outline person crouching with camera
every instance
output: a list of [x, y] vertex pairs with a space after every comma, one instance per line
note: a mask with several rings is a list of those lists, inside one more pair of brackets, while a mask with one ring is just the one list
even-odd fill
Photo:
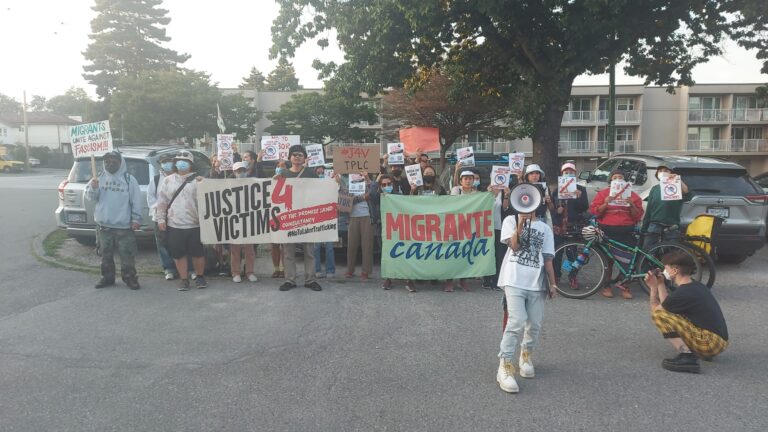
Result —
[[515, 378], [515, 356], [518, 344], [522, 347], [519, 359], [520, 376], [524, 378], [534, 378], [534, 370], [531, 353], [537, 344], [542, 323], [545, 297], [553, 298], [556, 294], [556, 281], [552, 262], [554, 257], [554, 241], [552, 229], [533, 212], [505, 218], [502, 227], [501, 242], [508, 246], [499, 275], [498, 286], [504, 289], [508, 313], [507, 323], [501, 340], [499, 356], [500, 361], [497, 373], [497, 381], [504, 392], [517, 393], [519, 388]]
[[[678, 352], [677, 357], [662, 360], [662, 368], [676, 372], [700, 373], [698, 357], [708, 360], [724, 351], [728, 344], [728, 331], [720, 306], [707, 286], [691, 278], [695, 264], [691, 256], [681, 251], [673, 251], [663, 255], [664, 272], [648, 271], [645, 280], [650, 289], [650, 308], [652, 320], [665, 339], [669, 341]], [[664, 280], [668, 280], [677, 288], [669, 294]]]

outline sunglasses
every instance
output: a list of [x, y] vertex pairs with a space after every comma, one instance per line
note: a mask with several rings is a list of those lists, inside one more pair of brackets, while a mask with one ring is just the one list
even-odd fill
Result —
[[294, 157], [303, 157], [306, 156], [302, 153], [292, 153], [291, 156]]

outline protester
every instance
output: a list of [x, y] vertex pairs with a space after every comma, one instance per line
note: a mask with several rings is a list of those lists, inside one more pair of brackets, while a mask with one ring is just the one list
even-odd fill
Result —
[[[535, 374], [532, 358], [533, 350], [537, 345], [542, 324], [545, 298], [548, 294], [550, 298], [555, 297], [557, 288], [552, 261], [554, 256], [554, 241], [552, 231], [548, 225], [537, 217], [535, 212], [506, 217], [502, 225], [501, 241], [508, 246], [499, 277], [498, 285], [504, 289], [508, 316], [500, 346], [500, 361], [497, 373], [497, 381], [501, 389], [510, 393], [517, 393], [519, 388], [515, 378], [514, 358], [519, 341], [522, 351], [518, 362], [521, 378], [533, 378]], [[549, 286], [547, 290], [544, 280], [545, 276]]]
[[391, 165], [389, 168], [389, 173], [391, 174], [393, 183], [393, 193], [405, 195], [409, 195], [411, 190], [411, 186], [408, 181], [407, 177], [403, 174], [403, 165]]
[[[230, 256], [230, 269], [233, 282], [238, 283], [242, 282], [242, 277], [241, 273], [242, 269], [241, 256], [244, 257], [245, 262], [244, 264], [246, 277], [251, 282], [257, 282], [258, 278], [254, 273], [255, 254], [254, 245], [250, 244], [229, 244]], [[241, 161], [233, 163], [233, 171], [236, 178], [247, 178], [247, 164]]]
[[[564, 243], [568, 233], [578, 229], [578, 225], [584, 225], [589, 217], [589, 203], [586, 188], [577, 184], [575, 194], [577, 198], [569, 199], [560, 199], [559, 192], [557, 188], [551, 192], [550, 199], [555, 210], [551, 212], [555, 249]], [[561, 168], [560, 175], [576, 181], [576, 167], [574, 163], [570, 162], [565, 162]], [[569, 278], [569, 284], [571, 289], [579, 289], [578, 280], [574, 277]], [[555, 271], [558, 282], [561, 275], [561, 267], [559, 262], [555, 262]]]
[[503, 225], [503, 221], [506, 217], [514, 214], [510, 204], [510, 187], [503, 185], [500, 187], [489, 186], [488, 191], [494, 195], [493, 214], [496, 273], [492, 276], [485, 276], [483, 279], [483, 288], [501, 290], [498, 286], [498, 280], [503, 258], [506, 252], [507, 246], [501, 242], [501, 230]]
[[207, 282], [204, 276], [205, 265], [204, 248], [200, 240], [200, 232], [196, 193], [197, 189], [197, 182], [203, 177], [196, 177], [196, 173], [192, 172], [194, 158], [191, 152], [181, 149], [174, 158], [176, 172], [167, 176], [162, 179], [158, 188], [157, 211], [156, 215], [159, 229], [166, 232], [169, 255], [174, 258], [180, 279], [178, 291], [189, 291], [188, 256], [191, 257], [196, 277], [195, 282], [198, 289], [207, 288]]
[[[680, 236], [680, 220], [682, 208], [684, 200], [689, 198], [689, 190], [687, 185], [681, 179], [681, 187], [683, 195], [683, 200], [671, 200], [663, 201], [661, 195], [661, 186], [658, 184], [654, 185], [650, 190], [646, 200], [648, 202], [645, 215], [643, 219], [641, 231], [645, 233], [643, 245], [643, 249], [648, 250], [660, 241], [661, 235], [666, 228], [665, 239], [670, 240], [677, 240]], [[671, 169], [664, 165], [657, 167], [656, 176], [657, 180], [661, 180], [661, 176], [675, 176]]]
[[[210, 246], [215, 255], [216, 263], [213, 271], [220, 276], [225, 276], [230, 273], [230, 265], [226, 261], [228, 252], [224, 244], [214, 244]], [[211, 155], [211, 167], [208, 178], [213, 179], [218, 179], [233, 178], [235, 173], [231, 170], [221, 170], [221, 163], [216, 152]]]
[[[264, 162], [261, 162], [265, 151], [261, 150], [257, 157], [253, 151], [247, 151], [244, 156], [244, 161], [257, 161], [255, 162], [249, 162], [249, 167], [247, 171], [247, 176], [252, 177], [265, 178]], [[282, 278], [285, 276], [282, 262], [282, 247], [278, 244], [269, 244], [273, 266], [272, 278]], [[276, 162], [275, 176], [285, 168], [285, 162], [281, 160]]]
[[[469, 170], [461, 171], [460, 178], [460, 186], [456, 186], [451, 189], [451, 195], [466, 195], [478, 192], [474, 185], [475, 181], [475, 173]], [[454, 292], [454, 281], [446, 280], [445, 285], [443, 290], [446, 292]], [[467, 279], [459, 279], [458, 282], [463, 291], [467, 292], [471, 291], [467, 284]]]
[[263, 154], [263, 150], [257, 155], [254, 151], [248, 150], [243, 153], [242, 162], [246, 162], [246, 176], [249, 178], [264, 178], [268, 177], [264, 174], [264, 164], [262, 161]]
[[[377, 182], [379, 187], [372, 189], [371, 195], [369, 200], [372, 222], [380, 234], [381, 232], [381, 222], [380, 217], [381, 197], [389, 194], [401, 196], [402, 192], [396, 188], [396, 183], [394, 177], [387, 174], [379, 175]], [[405, 281], [405, 289], [411, 293], [416, 292], [415, 285], [413, 281], [409, 279]], [[386, 278], [382, 285], [382, 289], [389, 290], [392, 288], [392, 279]]]
[[523, 182], [535, 185], [541, 193], [542, 200], [540, 205], [536, 210], [536, 216], [546, 223], [547, 211], [554, 209], [550, 196], [547, 192], [547, 188], [545, 184], [545, 174], [538, 164], [529, 164], [526, 168], [523, 178]]
[[418, 186], [413, 183], [410, 184], [411, 188], [411, 195], [426, 196], [446, 195], [447, 194], [443, 187], [437, 183], [435, 171], [431, 165], [427, 165], [422, 172], [423, 186]]
[[95, 202], [94, 219], [97, 225], [98, 242], [101, 252], [101, 278], [95, 285], [95, 289], [115, 285], [116, 272], [114, 258], [115, 251], [120, 255], [122, 279], [130, 289], [136, 290], [140, 288], [135, 267], [135, 258], [137, 249], [134, 231], [139, 229], [142, 219], [141, 191], [137, 180], [127, 172], [127, 165], [118, 151], [112, 151], [103, 156], [104, 171], [96, 178], [92, 178], [86, 186], [85, 195], [87, 200]]
[[[276, 174], [285, 178], [318, 178], [313, 169], [307, 169], [305, 165], [307, 153], [303, 146], [299, 145], [293, 145], [289, 149], [290, 168], [282, 169]], [[287, 243], [282, 245], [283, 257], [283, 261], [285, 268], [285, 281], [279, 288], [280, 291], [287, 291], [296, 287], [296, 278], [295, 243]], [[305, 287], [312, 289], [314, 291], [321, 291], [322, 287], [315, 281], [314, 262], [314, 245], [311, 243], [303, 243]]]
[[[695, 266], [692, 256], [682, 251], [676, 250], [663, 255], [662, 260], [664, 267], [663, 274], [649, 272], [644, 279], [651, 290], [649, 302], [652, 320], [664, 338], [670, 342], [678, 353], [677, 357], [662, 360], [662, 368], [672, 371], [696, 373], [700, 372], [698, 357], [708, 360], [723, 352], [728, 346], [728, 332], [725, 320], [720, 307], [710, 290], [703, 284], [690, 278]], [[665, 280], [670, 281], [676, 288], [673, 292], [668, 293]]]
[[157, 190], [161, 179], [168, 175], [173, 174], [174, 170], [173, 159], [173, 154], [163, 154], [159, 160], [160, 168], [159, 173], [152, 177], [147, 188], [147, 203], [149, 210], [149, 215], [153, 222], [156, 247], [160, 258], [161, 264], [165, 274], [165, 280], [172, 280], [177, 277], [175, 264], [173, 260], [170, 256], [161, 238], [156, 219], [157, 194]]
[[376, 187], [371, 181], [367, 172], [361, 172], [360, 175], [364, 177], [366, 192], [362, 195], [354, 196], [352, 209], [350, 213], [348, 228], [347, 255], [347, 271], [344, 277], [349, 278], [353, 278], [356, 268], [358, 251], [362, 252], [361, 281], [367, 281], [373, 269], [373, 255], [374, 235], [370, 208], [368, 201], [372, 193], [372, 189]]
[[[600, 229], [610, 238], [631, 247], [635, 245], [634, 233], [636, 224], [643, 218], [642, 200], [635, 192], [631, 192], [630, 199], [625, 201], [618, 199], [620, 197], [610, 195], [611, 189], [609, 187], [597, 192], [590, 206], [590, 213], [596, 216]], [[631, 289], [622, 282], [618, 282], [615, 286], [620, 290], [624, 299], [632, 299]], [[609, 182], [616, 180], [625, 180], [624, 172], [615, 168], [609, 175]], [[613, 298], [613, 293], [611, 287], [611, 281], [607, 281], [601, 292], [604, 297]], [[608, 275], [613, 275], [613, 261], [608, 259]]]
[[[335, 267], [334, 242], [322, 242], [318, 243], [315, 243], [314, 247], [315, 267], [315, 273], [317, 278], [324, 278], [326, 277], [331, 278], [335, 277]], [[319, 178], [326, 178], [324, 165], [315, 167], [315, 172]], [[325, 272], [322, 271], [322, 256], [321, 256], [323, 249], [325, 252]]]

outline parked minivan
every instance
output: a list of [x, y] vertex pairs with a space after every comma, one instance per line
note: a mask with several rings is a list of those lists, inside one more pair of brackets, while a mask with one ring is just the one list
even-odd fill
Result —
[[766, 238], [766, 217], [768, 213], [768, 196], [750, 177], [746, 169], [737, 163], [710, 157], [686, 156], [658, 156], [639, 154], [624, 154], [614, 156], [601, 164], [593, 171], [584, 171], [578, 176], [587, 190], [590, 202], [596, 191], [609, 186], [609, 173], [616, 168], [623, 170], [627, 176], [627, 180], [633, 183], [633, 190], [645, 199], [653, 185], [658, 184], [655, 174], [658, 167], [664, 165], [669, 167], [682, 176], [684, 182], [688, 185], [691, 196], [690, 200], [684, 203], [681, 218], [681, 223], [684, 229], [698, 214], [713, 214], [724, 219], [717, 242], [718, 256], [720, 261], [735, 263], [742, 262], [765, 244]]
[[[66, 230], [68, 235], [80, 243], [86, 245], [95, 245], [96, 231], [96, 225], [93, 217], [95, 204], [84, 197], [85, 187], [92, 177], [90, 157], [76, 159], [67, 178], [61, 182], [58, 188], [58, 207], [55, 211], [55, 218], [58, 227]], [[209, 175], [211, 164], [209, 157], [200, 151], [181, 146], [140, 145], [135, 146], [123, 146], [118, 149], [126, 163], [128, 172], [135, 177], [140, 186], [142, 194], [142, 223], [140, 228], [136, 233], [137, 239], [148, 239], [153, 238], [153, 225], [148, 215], [148, 208], [146, 202], [146, 194], [150, 179], [159, 173], [159, 159], [162, 154], [174, 154], [181, 149], [191, 151], [195, 158], [193, 170], [205, 178]], [[103, 169], [102, 157], [96, 157], [96, 166], [99, 175]]]

